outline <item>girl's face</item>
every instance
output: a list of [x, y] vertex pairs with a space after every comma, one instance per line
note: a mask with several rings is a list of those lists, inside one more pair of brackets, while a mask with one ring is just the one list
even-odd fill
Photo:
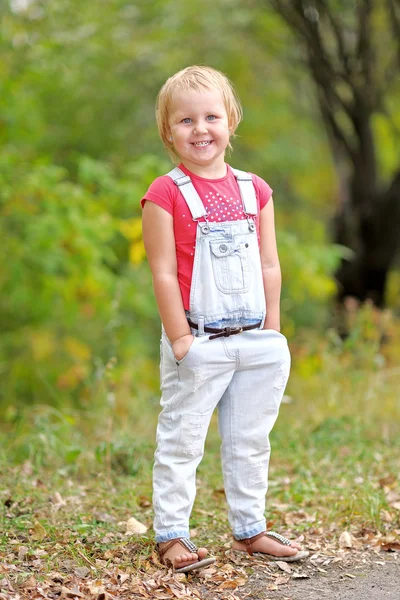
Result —
[[200, 91], [176, 91], [173, 96], [169, 120], [169, 126], [175, 150], [184, 165], [191, 171], [200, 175], [206, 171], [221, 172], [222, 177], [226, 171], [224, 157], [226, 148], [229, 143], [229, 127], [227, 114], [221, 93], [216, 89]]

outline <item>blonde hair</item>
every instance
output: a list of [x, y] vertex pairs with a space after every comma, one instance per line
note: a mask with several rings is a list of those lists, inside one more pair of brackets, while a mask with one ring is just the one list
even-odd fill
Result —
[[[169, 116], [172, 103], [172, 97], [175, 90], [190, 90], [200, 92], [206, 90], [216, 89], [220, 91], [222, 96], [228, 117], [228, 122], [231, 136], [232, 138], [242, 118], [242, 109], [240, 101], [234, 89], [233, 85], [223, 73], [211, 67], [210, 66], [190, 66], [178, 72], [169, 78], [162, 87], [158, 95], [156, 105], [156, 116], [159, 135], [163, 143], [173, 160], [179, 158], [174, 149], [172, 141], [170, 139], [169, 120]], [[230, 142], [228, 147], [232, 149]]]

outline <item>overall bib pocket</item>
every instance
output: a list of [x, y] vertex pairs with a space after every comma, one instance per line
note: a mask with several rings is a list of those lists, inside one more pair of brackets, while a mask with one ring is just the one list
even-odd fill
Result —
[[210, 241], [211, 259], [214, 279], [217, 289], [221, 292], [227, 294], [235, 294], [247, 293], [250, 288], [250, 277], [248, 259], [248, 244], [244, 242], [237, 242], [236, 240], [226, 241]]

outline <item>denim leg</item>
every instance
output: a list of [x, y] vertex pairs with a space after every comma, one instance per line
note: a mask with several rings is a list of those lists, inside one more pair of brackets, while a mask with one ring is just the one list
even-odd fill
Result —
[[285, 337], [278, 333], [270, 330], [252, 332], [247, 332], [223, 341], [230, 352], [237, 351], [239, 358], [239, 364], [230, 384], [219, 403], [219, 429], [222, 440], [221, 455], [226, 495], [229, 507], [229, 519], [235, 539], [244, 539], [266, 530], [265, 512], [265, 498], [268, 486], [268, 472], [270, 453], [269, 435], [276, 420], [288, 377], [290, 365], [290, 356]]
[[203, 456], [205, 440], [212, 414], [233, 375], [235, 362], [227, 358], [220, 340], [209, 341], [208, 337], [196, 338], [187, 355], [177, 364], [168, 341], [164, 336], [162, 341], [161, 380], [162, 395], [161, 404], [163, 408], [160, 414], [157, 430], [157, 445], [153, 475], [153, 503], [155, 515], [154, 526], [157, 542], [163, 542], [178, 537], [189, 537], [189, 520], [195, 498], [196, 488], [196, 470]]

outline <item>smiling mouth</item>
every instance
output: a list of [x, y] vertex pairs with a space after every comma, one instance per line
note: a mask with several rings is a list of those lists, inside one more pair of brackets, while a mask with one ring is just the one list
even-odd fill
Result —
[[196, 147], [200, 147], [200, 148], [209, 146], [212, 142], [213, 141], [199, 141], [201, 142], [196, 142], [192, 144]]

